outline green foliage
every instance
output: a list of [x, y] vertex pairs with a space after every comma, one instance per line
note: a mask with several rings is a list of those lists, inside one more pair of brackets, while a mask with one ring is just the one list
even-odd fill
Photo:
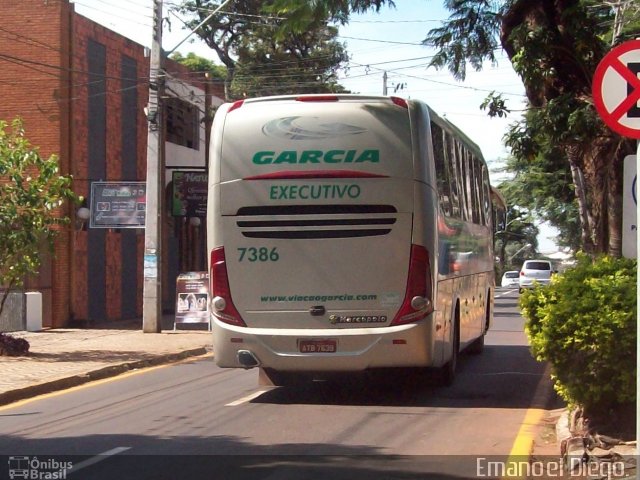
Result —
[[510, 111], [507, 107], [506, 101], [501, 94], [498, 94], [494, 91], [489, 94], [481, 104], [480, 107], [481, 110], [486, 110], [488, 115], [491, 117], [507, 117]]
[[206, 20], [196, 33], [213, 50], [226, 68], [225, 83], [225, 96], [229, 99], [279, 94], [340, 92], [345, 90], [338, 84], [336, 72], [341, 63], [348, 60], [344, 47], [337, 39], [337, 29], [332, 23], [346, 23], [351, 12], [361, 12], [371, 9], [379, 10], [382, 5], [394, 6], [392, 0], [268, 0], [236, 0], [225, 6], [224, 10], [210, 18], [210, 13], [219, 3], [213, 0], [185, 0], [177, 7], [180, 12], [190, 18], [185, 24], [192, 29]]
[[556, 390], [569, 403], [583, 406], [591, 411], [606, 411], [620, 404], [635, 401], [636, 373], [636, 344], [637, 338], [636, 323], [637, 297], [636, 293], [637, 261], [604, 256], [594, 259], [579, 253], [576, 266], [553, 278], [549, 286], [536, 288], [523, 293], [520, 299], [520, 306], [526, 321], [525, 329], [530, 341], [532, 351], [538, 360], [549, 362], [552, 367]]
[[192, 52], [188, 53], [186, 57], [177, 51], [169, 57], [173, 60], [185, 66], [190, 70], [194, 72], [204, 72], [209, 74], [210, 78], [222, 81], [226, 78], [227, 69], [223, 66], [217, 65], [212, 61], [203, 57], [201, 57]]
[[378, 12], [382, 6], [386, 4], [391, 7], [395, 7], [394, 0], [271, 0], [263, 3], [265, 12], [285, 18], [281, 25], [279, 32], [280, 38], [283, 33], [287, 32], [300, 33], [308, 30], [310, 26], [318, 22], [327, 20], [343, 24], [347, 24], [351, 12], [362, 13], [372, 9]]
[[[542, 219], [558, 229], [557, 244], [569, 248], [573, 251], [579, 250], [581, 246], [580, 222], [570, 168], [563, 155], [556, 145], [551, 145], [537, 152], [531, 152], [531, 157], [526, 159], [514, 156], [507, 158], [504, 171], [511, 174], [512, 178], [503, 182], [499, 187], [509, 205], [514, 205]], [[521, 127], [526, 129], [526, 124], [522, 122]]]
[[[45, 159], [40, 156], [37, 149], [32, 147], [26, 138], [21, 120], [14, 120], [10, 128], [6, 121], [0, 121], [0, 285], [10, 288], [22, 285], [26, 275], [36, 273], [40, 266], [43, 243], [48, 243], [51, 249], [57, 226], [68, 223], [68, 219], [61, 215], [60, 208], [66, 200], [78, 200], [71, 188], [71, 178], [59, 174], [58, 163], [55, 156]], [[0, 296], [0, 312], [4, 303], [5, 296]]]
[[499, 260], [497, 273], [501, 276], [506, 270], [519, 270], [524, 260], [528, 257], [539, 257], [537, 252], [539, 229], [533, 222], [533, 217], [529, 211], [521, 209], [513, 196], [513, 190], [508, 182], [503, 182], [498, 187], [505, 199], [507, 204], [506, 225], [500, 224], [495, 234], [494, 251]]
[[[588, 0], [571, 0], [560, 2], [537, 2], [525, 0], [445, 0], [445, 7], [452, 13], [441, 27], [431, 30], [424, 43], [437, 49], [431, 64], [439, 68], [447, 67], [457, 78], [464, 79], [468, 65], [479, 71], [486, 61], [495, 61], [495, 50], [502, 47], [523, 82], [528, 100], [528, 108], [522, 121], [514, 124], [504, 140], [517, 162], [518, 180], [527, 184], [534, 197], [519, 205], [532, 211], [557, 227], [563, 234], [562, 244], [574, 247], [584, 238], [592, 237], [590, 245], [596, 251], [619, 253], [621, 212], [614, 200], [621, 194], [620, 176], [610, 175], [602, 179], [601, 172], [605, 170], [618, 172], [621, 159], [632, 151], [628, 144], [612, 133], [596, 115], [591, 92], [593, 75], [597, 65], [609, 48], [612, 39], [639, 33], [640, 9], [631, 2], [620, 2], [616, 5]], [[481, 106], [492, 116], [507, 116], [509, 109], [502, 96], [492, 93]], [[573, 188], [568, 159], [573, 163], [574, 172], [582, 171], [585, 187]], [[588, 215], [584, 215], [583, 235], [577, 232], [580, 225], [575, 195], [579, 196]]]
[[240, 43], [237, 49], [238, 57], [234, 79], [231, 85], [231, 97], [236, 98], [254, 97], [273, 95], [310, 93], [337, 93], [346, 91], [337, 81], [337, 70], [342, 63], [349, 60], [342, 44], [337, 41], [338, 29], [324, 24], [303, 33], [290, 33], [278, 42], [272, 42], [273, 28], [255, 28], [251, 37]]
[[504, 7], [503, 2], [483, 0], [445, 0], [445, 7], [452, 12], [448, 20], [440, 27], [430, 30], [422, 44], [434, 47], [438, 50], [431, 60], [430, 65], [439, 68], [447, 67], [455, 78], [463, 81], [466, 77], [466, 69], [467, 61], [477, 71], [481, 70], [484, 62], [488, 60], [495, 64], [496, 60], [495, 52], [499, 49], [498, 39], [501, 26], [501, 14]]

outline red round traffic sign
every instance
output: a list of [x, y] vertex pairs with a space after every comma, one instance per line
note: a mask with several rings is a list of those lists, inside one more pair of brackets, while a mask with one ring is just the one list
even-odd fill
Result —
[[603, 121], [614, 131], [624, 136], [640, 139], [640, 79], [638, 75], [640, 71], [640, 40], [631, 40], [620, 45], [611, 50], [602, 60], [599, 64], [594, 75], [592, 91], [596, 108]]

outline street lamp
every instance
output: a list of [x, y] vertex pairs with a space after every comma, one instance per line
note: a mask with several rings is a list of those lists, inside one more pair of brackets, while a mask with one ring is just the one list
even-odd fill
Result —
[[511, 262], [518, 254], [526, 249], [530, 248], [533, 246], [529, 243], [526, 244], [515, 252], [515, 253], [508, 258], [508, 261]]

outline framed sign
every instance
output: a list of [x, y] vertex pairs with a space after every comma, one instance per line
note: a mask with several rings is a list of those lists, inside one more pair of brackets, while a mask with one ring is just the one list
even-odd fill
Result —
[[172, 178], [173, 189], [171, 210], [173, 216], [201, 217], [202, 218], [206, 217], [208, 182], [208, 176], [206, 172], [183, 171], [173, 171]]
[[174, 327], [174, 331], [178, 323], [207, 323], [211, 329], [209, 310], [209, 276], [208, 272], [183, 272], [178, 275], [176, 282], [176, 309]]
[[146, 200], [146, 182], [119, 182], [91, 182], [90, 228], [144, 228], [145, 224]]

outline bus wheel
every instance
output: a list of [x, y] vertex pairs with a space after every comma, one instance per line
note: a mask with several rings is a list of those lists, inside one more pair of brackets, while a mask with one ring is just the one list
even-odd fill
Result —
[[445, 386], [449, 386], [453, 384], [455, 377], [459, 353], [460, 338], [459, 333], [459, 306], [456, 309], [456, 314], [454, 324], [454, 329], [452, 341], [453, 342], [452, 349], [452, 355], [449, 361], [440, 369], [440, 383]]

